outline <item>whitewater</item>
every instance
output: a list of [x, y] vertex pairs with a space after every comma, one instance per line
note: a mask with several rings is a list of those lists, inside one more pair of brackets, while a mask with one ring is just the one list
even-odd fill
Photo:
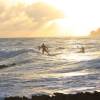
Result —
[[[16, 39], [18, 38], [10, 39], [5, 38], [7, 39], [0, 39], [0, 65], [9, 65], [13, 63], [15, 63], [15, 65], [0, 69], [0, 98], [10, 96], [30, 96], [34, 94], [51, 94], [55, 92], [68, 93], [72, 93], [90, 91], [88, 92], [96, 91], [100, 91], [100, 40], [98, 39], [84, 38], [75, 38], [77, 39], [69, 38], [71, 39], [63, 38], [29, 38], [31, 39], [24, 38]], [[50, 54], [49, 57], [47, 54], [43, 55], [42, 56], [41, 51], [38, 50], [38, 46], [39, 46], [43, 43], [44, 43], [48, 46]], [[79, 52], [81, 46], [85, 46], [85, 53], [78, 53], [78, 50]]]

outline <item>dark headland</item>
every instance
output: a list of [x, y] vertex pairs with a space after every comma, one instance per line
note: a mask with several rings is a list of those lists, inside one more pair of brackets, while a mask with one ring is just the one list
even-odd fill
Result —
[[24, 97], [26, 96], [22, 97], [17, 97], [19, 96], [13, 97], [7, 97], [3, 100], [100, 100], [100, 92], [95, 91], [95, 92], [92, 93], [88, 92], [83, 93], [83, 92], [75, 94], [67, 94], [59, 93], [55, 93], [51, 96], [47, 95], [34, 95], [30, 98]]
[[92, 31], [91, 31], [90, 35], [91, 37], [95, 37], [100, 38], [100, 28], [97, 29]]

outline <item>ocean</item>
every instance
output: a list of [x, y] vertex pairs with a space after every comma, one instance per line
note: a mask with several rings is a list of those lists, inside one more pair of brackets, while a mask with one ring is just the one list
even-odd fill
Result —
[[[66, 93], [66, 94], [73, 93], [89, 91], [88, 92], [96, 91], [100, 91], [100, 41], [99, 39], [87, 38], [12, 38], [8, 38], [2, 39], [4, 38], [0, 39], [0, 65], [10, 65], [14, 63], [16, 65], [8, 66], [10, 67], [0, 69], [0, 98], [10, 96], [30, 96], [36, 94], [51, 94], [55, 92]], [[44, 55], [38, 50], [38, 46], [39, 46], [43, 43], [44, 43], [48, 46], [50, 55], [44, 54]], [[85, 53], [79, 53], [80, 49], [83, 46], [85, 49]]]

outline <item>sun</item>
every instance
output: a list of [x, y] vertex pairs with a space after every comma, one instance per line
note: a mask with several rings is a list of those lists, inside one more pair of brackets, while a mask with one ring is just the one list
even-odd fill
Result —
[[61, 18], [59, 19], [54, 20], [50, 23], [55, 23], [55, 25], [56, 25], [58, 29], [56, 29], [60, 32], [56, 33], [60, 36], [65, 36], [63, 37], [68, 36], [72, 36], [77, 37], [84, 36], [88, 36], [89, 35], [89, 31], [87, 27], [86, 29], [86, 25], [83, 27], [80, 26], [84, 26], [78, 23], [77, 25], [77, 22], [74, 22], [76, 21], [70, 18]]
[[[77, 2], [74, 2], [73, 0], [74, 4], [72, 2], [72, 0], [71, 1], [69, 0], [70, 1], [64, 0], [41, 0], [48, 4], [53, 6], [63, 13], [64, 14], [64, 18], [58, 19], [53, 22], [57, 23], [57, 25], [59, 28], [59, 35], [64, 36], [68, 35], [71, 36], [77, 36], [75, 37], [80, 36], [88, 36], [90, 31], [90, 27], [88, 26], [91, 26], [90, 23], [84, 23], [88, 21], [88, 17], [83, 20], [84, 16], [83, 13], [81, 16], [79, 12], [81, 12], [78, 7], [78, 6]], [[86, 10], [85, 12], [87, 13]], [[81, 7], [80, 8], [81, 10]]]

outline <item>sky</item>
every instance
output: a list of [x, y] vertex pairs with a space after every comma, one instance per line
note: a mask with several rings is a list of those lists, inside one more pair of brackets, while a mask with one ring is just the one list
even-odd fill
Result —
[[99, 3], [100, 5], [100, 0], [0, 0], [0, 37], [52, 37], [71, 36], [87, 36], [93, 30], [97, 30], [95, 29], [100, 28], [100, 15], [99, 10], [100, 8]]

